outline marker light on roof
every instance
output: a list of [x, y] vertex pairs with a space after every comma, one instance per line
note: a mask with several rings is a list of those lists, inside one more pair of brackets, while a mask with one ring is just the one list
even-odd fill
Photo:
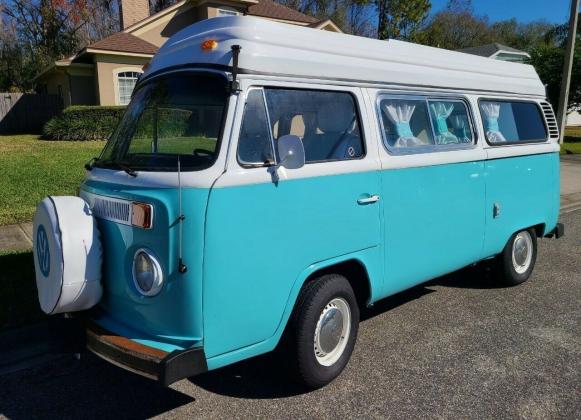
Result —
[[205, 40], [201, 45], [202, 50], [206, 51], [210, 51], [218, 47], [218, 42], [214, 39], [207, 39], [209, 40]]

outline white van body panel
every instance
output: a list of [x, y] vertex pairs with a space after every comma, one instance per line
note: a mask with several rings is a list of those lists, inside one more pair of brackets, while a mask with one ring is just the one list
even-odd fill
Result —
[[[393, 40], [383, 41], [282, 24], [245, 16], [241, 16], [210, 19], [192, 25], [175, 34], [157, 53], [143, 77], [170, 67], [186, 66], [192, 63], [204, 63], [225, 68], [232, 65], [231, 45], [240, 45], [239, 68], [243, 72], [278, 75], [291, 75], [297, 77], [330, 79], [421, 86], [426, 88], [436, 86], [441, 89], [460, 89], [481, 92], [501, 91], [514, 94], [544, 96], [545, 89], [533, 67], [528, 65], [489, 59], [468, 54]], [[215, 49], [208, 51], [201, 50], [201, 44], [207, 39], [214, 39], [219, 43]]]

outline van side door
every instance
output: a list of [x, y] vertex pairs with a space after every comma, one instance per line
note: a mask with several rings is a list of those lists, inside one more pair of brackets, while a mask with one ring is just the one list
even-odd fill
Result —
[[[227, 170], [217, 181], [210, 194], [207, 214], [204, 265], [204, 312], [205, 350], [208, 358], [267, 340], [284, 328], [285, 309], [292, 306], [291, 292], [299, 278], [310, 266], [332, 259], [341, 259], [354, 253], [374, 259], [376, 265], [380, 265], [380, 203], [367, 200], [379, 193], [379, 163], [376, 146], [368, 144], [364, 127], [368, 118], [360, 89], [290, 83], [258, 82], [248, 89], [243, 81], [238, 121], [234, 129], [240, 135], [232, 139]], [[291, 170], [281, 167], [275, 171], [277, 138], [290, 133], [301, 137], [305, 149], [306, 163], [302, 168]]]
[[398, 95], [389, 93], [379, 93], [374, 97], [377, 117], [383, 141], [380, 152], [382, 166], [381, 177], [385, 231], [385, 295], [392, 294], [428, 280], [456, 270], [479, 260], [482, 254], [484, 231], [484, 204], [485, 196], [484, 163], [485, 155], [477, 138], [470, 102], [461, 96]]

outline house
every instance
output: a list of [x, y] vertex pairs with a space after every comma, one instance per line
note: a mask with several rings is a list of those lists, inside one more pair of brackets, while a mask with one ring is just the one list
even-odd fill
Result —
[[144, 67], [168, 38], [183, 28], [203, 19], [215, 18], [232, 15], [250, 15], [287, 24], [296, 25], [337, 32], [341, 32], [338, 26], [329, 19], [320, 20], [284, 6], [271, 0], [183, 0], [153, 15], [149, 15], [149, 0], [119, 0], [120, 4], [121, 31], [88, 46], [75, 55], [66, 59], [56, 61], [35, 77], [37, 92], [60, 95], [65, 106], [74, 105], [125, 105], [129, 103], [134, 86]]
[[524, 62], [528, 59], [530, 59], [530, 55], [526, 52], [497, 43], [493, 43], [485, 45], [460, 49], [456, 51], [505, 61], [518, 62]]
[[575, 109], [568, 113], [567, 117], [566, 126], [581, 126], [581, 108], [577, 109]]

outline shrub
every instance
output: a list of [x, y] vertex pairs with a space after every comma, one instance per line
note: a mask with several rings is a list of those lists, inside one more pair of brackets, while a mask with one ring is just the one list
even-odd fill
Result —
[[54, 117], [45, 124], [43, 131], [44, 136], [48, 139], [55, 140], [106, 140], [111, 134], [124, 113], [125, 107], [119, 106], [72, 106], [67, 108], [58, 116]]

